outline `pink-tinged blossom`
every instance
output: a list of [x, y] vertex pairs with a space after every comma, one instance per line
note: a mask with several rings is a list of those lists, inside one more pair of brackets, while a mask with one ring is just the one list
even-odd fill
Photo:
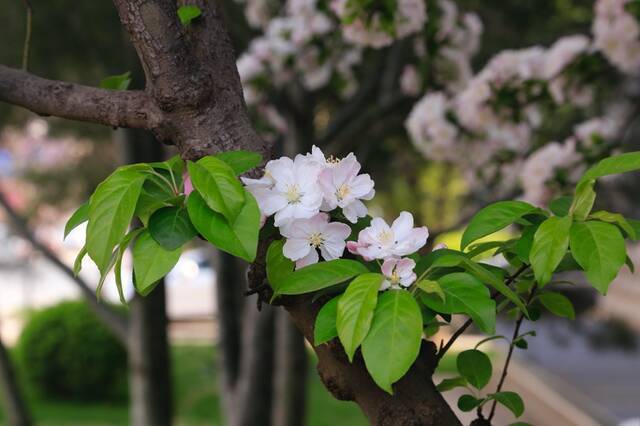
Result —
[[350, 252], [361, 256], [368, 261], [374, 259], [386, 259], [394, 256], [399, 257], [411, 254], [416, 252], [425, 245], [428, 237], [428, 229], [425, 227], [414, 228], [413, 216], [408, 212], [401, 212], [400, 216], [390, 226], [381, 218], [375, 218], [371, 221], [371, 225], [360, 232], [358, 238], [358, 242], [348, 242], [347, 247]]
[[416, 279], [416, 275], [413, 271], [416, 265], [414, 260], [407, 258], [397, 259], [399, 258], [388, 258], [382, 265], [381, 269], [385, 278], [379, 289], [382, 291], [390, 288], [394, 289], [405, 288], [409, 287]]
[[340, 258], [344, 252], [346, 238], [350, 235], [351, 231], [350, 227], [345, 224], [337, 222], [329, 223], [329, 215], [325, 213], [320, 213], [309, 219], [296, 219], [281, 228], [281, 233], [286, 239], [283, 249], [284, 256], [296, 262], [296, 269], [318, 262], [319, 258], [318, 251], [319, 250], [324, 260], [331, 260]]
[[323, 210], [330, 211], [340, 206], [345, 217], [352, 223], [356, 223], [358, 218], [366, 216], [368, 211], [362, 200], [368, 200], [372, 199], [375, 193], [374, 188], [374, 183], [368, 174], [357, 174], [360, 170], [361, 166], [353, 154], [349, 154], [347, 157], [341, 160], [332, 167], [327, 167], [319, 174], [319, 184], [324, 194]]
[[275, 226], [282, 226], [289, 220], [310, 218], [319, 212], [322, 201], [322, 192], [317, 184], [317, 180], [320, 169], [303, 161], [298, 158], [294, 161], [287, 157], [283, 157], [277, 160], [270, 161], [265, 168], [265, 175], [262, 179], [256, 180], [243, 178], [243, 181], [249, 190], [256, 199], [262, 213], [267, 217], [275, 214], [274, 221]]
[[184, 190], [184, 194], [185, 196], [189, 196], [194, 189], [191, 179], [188, 173], [185, 171], [183, 174]]

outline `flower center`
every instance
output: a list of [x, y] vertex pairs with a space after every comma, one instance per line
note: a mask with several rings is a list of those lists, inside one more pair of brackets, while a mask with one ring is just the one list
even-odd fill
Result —
[[346, 184], [342, 184], [337, 190], [336, 193], [336, 197], [338, 201], [341, 201], [349, 195], [351, 191], [350, 187]]
[[384, 245], [386, 245], [392, 243], [394, 238], [393, 233], [389, 230], [384, 230], [378, 234], [378, 240]]
[[390, 278], [391, 283], [394, 284], [399, 284], [400, 282], [400, 278], [395, 268], [394, 269]]
[[340, 163], [341, 159], [338, 158], [332, 155], [331, 155], [325, 159], [328, 164], [335, 165], [336, 165]]
[[312, 247], [317, 248], [323, 244], [324, 240], [324, 239], [321, 233], [312, 233], [309, 237], [309, 241]]
[[288, 203], [293, 204], [300, 202], [302, 195], [300, 192], [299, 186], [297, 184], [293, 184], [288, 186], [285, 194], [287, 199]]

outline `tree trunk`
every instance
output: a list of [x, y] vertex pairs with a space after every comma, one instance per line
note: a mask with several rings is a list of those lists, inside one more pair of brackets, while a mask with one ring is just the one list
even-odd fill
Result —
[[130, 420], [132, 425], [141, 426], [168, 426], [172, 424], [172, 414], [173, 416], [170, 358], [167, 334], [167, 320], [165, 308], [165, 292], [164, 283], [160, 283], [155, 290], [145, 297], [136, 295], [131, 302], [129, 341], [128, 349], [129, 357], [129, 378], [131, 403]]
[[[170, 353], [167, 331], [168, 321], [166, 313], [166, 299], [164, 282], [161, 282], [148, 296], [142, 297], [136, 294], [130, 305], [129, 332], [128, 336], [129, 374], [131, 409], [130, 414], [131, 424], [138, 426], [168, 426], [172, 424], [173, 409], [171, 380]], [[114, 135], [114, 140], [122, 155], [122, 163], [162, 161], [164, 157], [163, 147], [148, 132], [137, 130], [117, 130]]]
[[26, 404], [21, 393], [9, 354], [0, 338], [0, 401], [2, 404], [8, 426], [30, 426], [32, 423], [30, 415]]
[[275, 333], [276, 331], [275, 346], [273, 422], [273, 426], [302, 426], [305, 420], [307, 391], [308, 357], [304, 338], [284, 310], [279, 310], [276, 314]]

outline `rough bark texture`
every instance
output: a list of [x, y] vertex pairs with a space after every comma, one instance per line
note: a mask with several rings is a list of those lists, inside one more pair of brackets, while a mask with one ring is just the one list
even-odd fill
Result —
[[[160, 112], [160, 124], [150, 129], [159, 140], [175, 144], [185, 159], [196, 159], [204, 155], [227, 150], [247, 149], [259, 152], [269, 159], [270, 148], [260, 138], [250, 124], [235, 63], [235, 56], [216, 1], [197, 0], [188, 2], [200, 6], [203, 14], [185, 28], [178, 23], [176, 0], [114, 0], [122, 22], [129, 34], [144, 68], [147, 82], [145, 92]], [[374, 425], [460, 425], [459, 421], [436, 389], [430, 378], [435, 365], [435, 347], [425, 341], [419, 358], [408, 374], [394, 386], [395, 395], [387, 395], [375, 385], [367, 373], [361, 358], [349, 365], [341, 347], [336, 342], [316, 348], [319, 360], [318, 370], [325, 384], [337, 398], [356, 401]], [[259, 402], [271, 391], [271, 383], [266, 380], [254, 380], [263, 368], [272, 368], [271, 352], [248, 351], [261, 362], [243, 356], [241, 368], [247, 375], [238, 381], [238, 391], [247, 400], [255, 402], [239, 413], [239, 424], [256, 425], [256, 419], [270, 419], [271, 415]], [[307, 297], [294, 297], [282, 302], [307, 340], [311, 339], [315, 315], [320, 305]], [[273, 334], [273, 309], [266, 305], [261, 314], [254, 310], [254, 322], [244, 325], [248, 332], [242, 344], [248, 348], [268, 348], [257, 342]], [[0, 83], [0, 99], [29, 108], [35, 102], [31, 99], [20, 98], [5, 84]], [[264, 244], [261, 258], [253, 265], [250, 282], [253, 287], [264, 285]], [[0, 82], [5, 81], [10, 73], [4, 67], [0, 69]], [[91, 105], [79, 104], [77, 118], [82, 118], [81, 109], [91, 109]], [[393, 107], [394, 103], [388, 100], [385, 107]], [[25, 84], [30, 84], [29, 79], [22, 75]], [[62, 107], [65, 101], [58, 100]]]
[[4, 412], [8, 426], [30, 426], [32, 422], [27, 406], [23, 398], [17, 382], [10, 357], [1, 340], [0, 341], [0, 402], [3, 406]]

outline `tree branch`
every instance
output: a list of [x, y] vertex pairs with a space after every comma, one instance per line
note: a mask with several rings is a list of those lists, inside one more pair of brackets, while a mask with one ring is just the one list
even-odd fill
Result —
[[74, 120], [92, 122], [115, 127], [125, 127], [153, 129], [159, 125], [162, 118], [160, 112], [152, 101], [143, 91], [114, 91], [96, 88], [65, 82], [45, 79], [23, 71], [0, 65], [0, 100], [12, 104], [26, 108], [40, 115], [50, 115]]
[[61, 261], [53, 251], [39, 241], [28, 227], [25, 220], [13, 209], [0, 191], [0, 205], [3, 207], [18, 233], [31, 244], [33, 248], [41, 252], [44, 257], [52, 263], [73, 281], [78, 287], [92, 309], [116, 337], [126, 346], [127, 342], [128, 329], [127, 318], [105, 305], [98, 302], [95, 293], [83, 279], [75, 275], [73, 271], [65, 264]]

